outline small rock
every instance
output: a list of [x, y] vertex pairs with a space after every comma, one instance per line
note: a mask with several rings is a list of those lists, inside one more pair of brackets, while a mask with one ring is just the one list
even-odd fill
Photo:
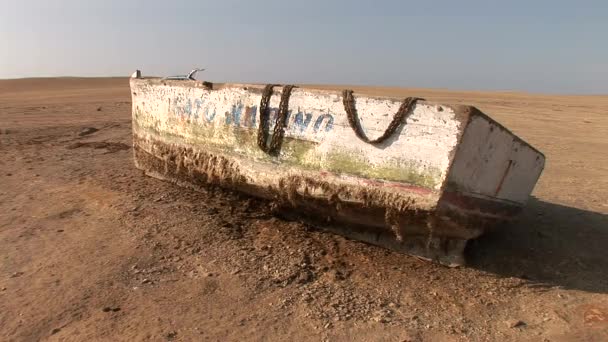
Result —
[[510, 319], [505, 322], [509, 328], [513, 328], [522, 327], [526, 325], [526, 323], [520, 320], [512, 319]]
[[101, 111], [102, 109], [102, 107], [98, 107], [97, 110], [97, 111]]
[[101, 310], [104, 312], [108, 312], [112, 311], [112, 308], [108, 307], [105, 307]]
[[61, 329], [59, 328], [54, 328], [51, 332], [52, 336], [53, 335], [57, 333], [60, 332]]
[[234, 275], [238, 274], [242, 271], [240, 269], [236, 269], [232, 271], [231, 274]]
[[331, 322], [329, 322], [325, 324], [324, 327], [326, 329], [328, 329], [332, 327], [332, 326]]
[[176, 338], [177, 336], [177, 332], [173, 331], [166, 333], [166, 337], [168, 340], [172, 340]]
[[143, 279], [141, 283], [144, 284], [152, 283], [151, 282], [151, 280], [150, 280], [146, 278], [147, 279]]
[[23, 272], [16, 272], [14, 273], [9, 277], [14, 278], [15, 278], [20, 276], [24, 274]]
[[12, 176], [12, 173], [6, 173], [6, 176]]
[[99, 130], [93, 127], [85, 127], [87, 128], [83, 128], [78, 134], [80, 136], [84, 136], [92, 134], [98, 131]]
[[372, 318], [373, 321], [381, 323], [390, 323], [390, 318], [386, 317], [378, 316], [376, 316]]
[[214, 273], [210, 272], [205, 275], [208, 277], [213, 277], [214, 275]]
[[63, 232], [65, 231], [63, 229], [60, 229], [56, 231], [60, 233]]
[[1, 290], [1, 291], [5, 291], [8, 289], [6, 287], [2, 287]]
[[301, 284], [305, 284], [311, 282], [313, 279], [314, 281], [314, 275], [312, 272], [308, 271], [304, 271], [299, 274], [297, 279], [297, 283]]

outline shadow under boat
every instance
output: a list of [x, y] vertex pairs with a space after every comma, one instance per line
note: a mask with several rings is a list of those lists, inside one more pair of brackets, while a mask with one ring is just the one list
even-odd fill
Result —
[[516, 277], [547, 285], [598, 293], [608, 293], [608, 215], [547, 202], [532, 197], [518, 219], [484, 235], [477, 239], [469, 241], [466, 251], [467, 266], [506, 277]]

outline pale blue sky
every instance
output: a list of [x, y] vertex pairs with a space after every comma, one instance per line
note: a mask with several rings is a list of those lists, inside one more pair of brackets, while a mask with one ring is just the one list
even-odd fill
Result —
[[146, 74], [165, 75], [185, 72], [196, 66], [209, 68], [202, 77], [215, 81], [352, 84], [461, 89], [500, 90], [516, 90], [553, 93], [608, 93], [608, 1], [515, 0], [507, 1], [421, 1], [336, 1], [324, 0], [281, 1], [192, 0], [188, 1], [122, 0], [89, 1], [59, 0], [0, 0], [0, 78], [44, 76], [125, 76], [139, 68]]

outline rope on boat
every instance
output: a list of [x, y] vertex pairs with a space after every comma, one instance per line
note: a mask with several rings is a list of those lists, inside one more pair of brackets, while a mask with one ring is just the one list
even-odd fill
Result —
[[[263, 90], [259, 108], [260, 114], [260, 123], [258, 127], [257, 143], [261, 150], [270, 155], [276, 155], [281, 147], [284, 135], [284, 130], [287, 124], [287, 117], [289, 106], [289, 101], [294, 85], [284, 85], [280, 101], [279, 110], [276, 117], [273, 133], [269, 145], [267, 143], [269, 132], [269, 102], [276, 84], [267, 84]], [[369, 139], [362, 129], [355, 105], [355, 100], [353, 94], [353, 90], [346, 89], [342, 91], [343, 99], [343, 103], [349, 124], [359, 139], [370, 144], [378, 144], [384, 142], [393, 135], [404, 121], [408, 114], [413, 108], [418, 100], [425, 100], [417, 97], [409, 97], [405, 98], [386, 130], [381, 136], [373, 140]]]
[[343, 99], [344, 110], [346, 111], [349, 124], [359, 139], [371, 144], [378, 144], [384, 142], [393, 135], [404, 121], [408, 113], [411, 111], [418, 100], [423, 100], [425, 99], [414, 97], [408, 97], [404, 99], [400, 107], [393, 117], [391, 122], [383, 134], [379, 137], [372, 140], [368, 138], [362, 129], [355, 105], [355, 100], [353, 96], [353, 90], [346, 89], [342, 91]]
[[273, 84], [269, 84], [264, 87], [260, 104], [260, 123], [258, 129], [257, 144], [265, 152], [272, 155], [277, 153], [281, 146], [284, 134], [284, 129], [287, 123], [287, 118], [289, 103], [291, 92], [295, 86], [293, 85], [284, 85], [281, 97], [278, 114], [276, 118], [274, 129], [270, 144], [267, 145], [267, 141], [269, 132], [269, 102], [273, 92], [273, 88], [278, 85]]

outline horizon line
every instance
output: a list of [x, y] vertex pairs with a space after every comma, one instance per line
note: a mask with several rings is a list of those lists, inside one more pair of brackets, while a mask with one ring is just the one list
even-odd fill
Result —
[[[292, 84], [304, 86], [355, 87], [389, 88], [406, 89], [415, 89], [428, 91], [459, 92], [463, 92], [472, 93], [477, 92], [511, 94], [519, 94], [543, 96], [576, 96], [574, 97], [589, 96], [595, 97], [600, 96], [608, 96], [608, 93], [578, 93], [550, 92], [534, 91], [511, 89], [486, 89], [456, 88], [438, 87], [434, 88], [396, 85], [360, 84], [324, 83], [305, 83], [289, 82], [283, 84]], [[5, 81], [11, 81], [39, 79], [119, 79], [121, 78], [128, 79], [132, 76], [84, 76], [66, 75], [64, 76], [34, 76], [7, 78], [0, 78], [0, 82]], [[218, 81], [214, 83], [240, 83], [259, 84], [278, 83], [276, 82], [249, 82], [227, 81]], [[148, 75], [143, 78], [161, 78], [165, 76]], [[201, 82], [203, 80], [196, 80]]]

